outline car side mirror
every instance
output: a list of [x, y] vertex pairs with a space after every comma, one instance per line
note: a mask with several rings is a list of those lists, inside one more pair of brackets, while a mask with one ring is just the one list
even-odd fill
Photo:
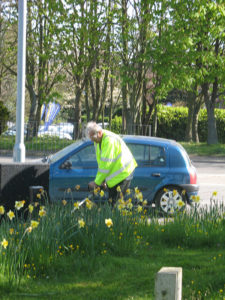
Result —
[[70, 160], [66, 160], [68, 161], [63, 162], [60, 167], [60, 169], [71, 169], [72, 165], [72, 164]]

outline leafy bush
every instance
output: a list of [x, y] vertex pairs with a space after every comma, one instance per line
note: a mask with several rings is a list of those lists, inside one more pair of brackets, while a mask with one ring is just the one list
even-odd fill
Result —
[[[184, 141], [186, 125], [187, 125], [188, 112], [188, 108], [184, 107], [170, 107], [159, 105], [158, 108], [158, 119], [157, 136], [172, 139], [179, 141]], [[215, 115], [217, 127], [218, 138], [220, 143], [225, 143], [225, 134], [224, 130], [225, 124], [225, 109], [215, 109]], [[199, 113], [198, 122], [198, 130], [199, 138], [200, 142], [205, 142], [207, 139], [207, 126], [208, 128], [207, 119], [207, 109], [201, 109]]]
[[0, 134], [6, 130], [7, 124], [6, 126], [7, 122], [8, 120], [9, 122], [9, 115], [10, 115], [8, 110], [0, 100]]

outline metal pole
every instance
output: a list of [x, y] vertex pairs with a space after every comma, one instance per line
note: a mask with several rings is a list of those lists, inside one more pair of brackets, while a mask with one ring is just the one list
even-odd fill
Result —
[[25, 76], [26, 54], [26, 18], [27, 4], [27, 0], [19, 0], [18, 3], [18, 44], [17, 67], [17, 96], [16, 119], [16, 140], [13, 151], [13, 160], [16, 162], [25, 162], [25, 156], [24, 133], [24, 118], [25, 96]]

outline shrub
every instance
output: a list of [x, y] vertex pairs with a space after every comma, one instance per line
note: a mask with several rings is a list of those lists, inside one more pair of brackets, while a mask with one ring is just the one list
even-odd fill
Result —
[[0, 100], [0, 134], [6, 130], [7, 126], [7, 121], [9, 121], [9, 115], [10, 115], [8, 110]]

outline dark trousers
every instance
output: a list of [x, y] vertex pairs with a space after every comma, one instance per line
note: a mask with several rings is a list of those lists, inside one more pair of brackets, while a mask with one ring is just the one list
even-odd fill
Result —
[[[122, 192], [122, 193], [125, 197], [126, 191], [129, 187], [131, 182], [131, 180], [128, 180], [126, 179], [124, 180], [113, 187], [111, 188], [108, 187], [109, 201], [113, 205], [115, 204], [120, 197], [120, 193]], [[118, 193], [117, 188], [119, 185], [120, 187], [121, 192], [119, 192]]]

